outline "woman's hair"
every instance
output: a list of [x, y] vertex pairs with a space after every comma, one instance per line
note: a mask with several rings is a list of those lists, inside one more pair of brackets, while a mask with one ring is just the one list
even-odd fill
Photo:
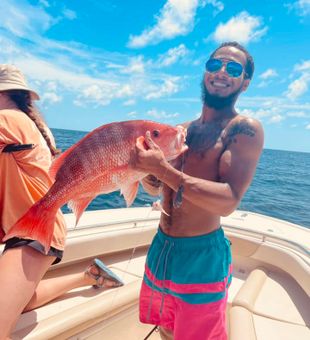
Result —
[[60, 150], [54, 147], [50, 138], [45, 128], [45, 124], [41, 115], [37, 108], [34, 105], [29, 91], [21, 90], [8, 90], [4, 92], [7, 94], [11, 101], [13, 101], [20, 110], [27, 114], [30, 119], [34, 122], [45, 140], [51, 152], [52, 156], [54, 156], [60, 153]]

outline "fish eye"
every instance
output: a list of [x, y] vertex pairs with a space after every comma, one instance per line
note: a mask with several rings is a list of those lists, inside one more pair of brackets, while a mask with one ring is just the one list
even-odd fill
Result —
[[159, 130], [153, 130], [152, 133], [153, 137], [156, 137], [154, 138], [159, 137], [160, 133]]

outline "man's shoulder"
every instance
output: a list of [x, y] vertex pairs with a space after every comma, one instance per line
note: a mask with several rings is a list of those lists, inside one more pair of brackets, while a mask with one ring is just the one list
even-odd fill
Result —
[[242, 131], [246, 130], [253, 131], [251, 130], [259, 131], [263, 132], [263, 128], [262, 125], [259, 120], [255, 119], [255, 118], [239, 114], [238, 114], [227, 124], [226, 128], [227, 132], [234, 130], [235, 131], [244, 130]]
[[252, 145], [255, 147], [262, 148], [264, 139], [264, 133], [263, 128], [261, 124], [257, 119], [250, 117], [238, 114], [228, 123], [224, 130], [223, 137], [226, 146], [243, 147]]

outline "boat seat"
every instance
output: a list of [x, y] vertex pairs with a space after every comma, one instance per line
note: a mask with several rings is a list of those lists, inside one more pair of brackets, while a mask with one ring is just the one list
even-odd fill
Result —
[[230, 340], [270, 340], [279, 339], [283, 340], [302, 339], [310, 339], [309, 320], [309, 312], [302, 308], [305, 300], [309, 298], [302, 289], [297, 286], [289, 276], [277, 273], [269, 273], [265, 268], [257, 268], [251, 272], [238, 292], [233, 299], [232, 306], [229, 310], [229, 328]]
[[[138, 317], [137, 306], [142, 279], [140, 275], [143, 271], [143, 251], [136, 250], [136, 256], [129, 261], [127, 255], [117, 254], [100, 257], [125, 283], [123, 287], [107, 290], [101, 289], [97, 290], [90, 287], [83, 287], [74, 289], [55, 300], [35, 310], [22, 314], [18, 322], [12, 335], [12, 339], [34, 339], [38, 340], [53, 339], [68, 339], [78, 332], [82, 332], [87, 328], [96, 328], [98, 324], [103, 323], [109, 325], [104, 332], [109, 332], [109, 329], [113, 329], [112, 325], [117, 324], [114, 319], [118, 320], [134, 313], [136, 319], [135, 324], [138, 324]], [[82, 262], [74, 263], [66, 267], [59, 267], [46, 273], [46, 277], [54, 277], [81, 271], [86, 267], [85, 263], [89, 263], [90, 259], [86, 259]], [[141, 339], [152, 329], [151, 325], [140, 324], [137, 331], [141, 332]], [[111, 334], [105, 334], [104, 338], [114, 339]]]
[[238, 306], [233, 306], [229, 311], [229, 321], [230, 325], [229, 332], [229, 340], [273, 340], [277, 339], [286, 340], [293, 340], [298, 339], [302, 340], [310, 338], [310, 331], [308, 327], [280, 321], [254, 314], [244, 307]]

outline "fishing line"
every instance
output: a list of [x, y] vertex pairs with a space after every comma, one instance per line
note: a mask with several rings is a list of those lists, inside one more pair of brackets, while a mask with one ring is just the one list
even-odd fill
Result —
[[[132, 252], [131, 253], [129, 260], [128, 259], [127, 264], [125, 270], [124, 270], [122, 275], [121, 276], [123, 283], [124, 281], [124, 287], [126, 284], [124, 279], [126, 274], [129, 274], [128, 271], [129, 266], [134, 255], [136, 248], [137, 247], [134, 247]], [[111, 305], [113, 308], [115, 300], [119, 291], [119, 289], [116, 289], [116, 291], [113, 296]]]

